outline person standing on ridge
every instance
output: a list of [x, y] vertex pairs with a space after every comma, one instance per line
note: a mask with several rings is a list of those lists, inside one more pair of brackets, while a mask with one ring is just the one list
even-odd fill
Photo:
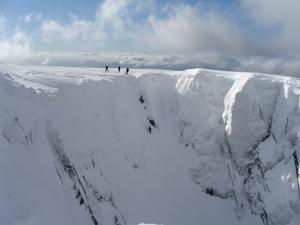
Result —
[[121, 68], [122, 67], [118, 66], [118, 72], [120, 73]]
[[109, 72], [109, 68], [107, 64], [105, 67], [105, 72]]
[[126, 74], [127, 76], [129, 72], [129, 68], [126, 68]]

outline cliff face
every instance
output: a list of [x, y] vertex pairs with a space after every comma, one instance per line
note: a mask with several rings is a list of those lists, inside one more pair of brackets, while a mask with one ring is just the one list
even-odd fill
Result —
[[0, 65], [0, 72], [0, 169], [0, 224], [71, 224], [136, 225], [143, 222], [168, 225], [229, 224], [272, 224], [276, 225], [298, 224], [300, 211], [299, 166], [300, 144], [300, 81], [294, 78], [257, 74], [213, 71], [200, 69], [183, 71], [138, 70], [128, 77], [117, 74], [105, 75], [101, 70], [91, 69], [49, 67], [21, 67]]

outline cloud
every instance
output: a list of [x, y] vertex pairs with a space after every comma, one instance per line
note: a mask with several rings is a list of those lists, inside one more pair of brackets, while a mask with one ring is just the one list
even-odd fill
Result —
[[6, 23], [7, 21], [5, 17], [0, 15], [0, 50], [1, 48], [0, 55], [0, 62], [26, 62], [28, 58], [32, 57], [33, 53], [29, 43], [30, 39], [25, 32], [19, 29], [15, 29], [15, 30], [13, 34], [14, 35], [8, 36], [7, 31], [7, 25]]
[[14, 36], [9, 39], [0, 39], [0, 50], [1, 48], [0, 55], [0, 61], [9, 63], [11, 62], [15, 63], [17, 62], [22, 63], [28, 62], [26, 61], [34, 55], [34, 54], [29, 43], [29, 39], [25, 32], [21, 31], [16, 31], [14, 35]]
[[64, 25], [61, 24], [56, 21], [52, 20], [46, 20], [42, 22], [40, 29], [42, 38], [44, 41], [49, 43], [54, 42], [60, 41], [67, 42], [73, 41], [79, 39], [85, 40], [94, 39], [98, 39], [99, 37], [96, 33], [94, 29], [94, 24], [91, 22], [84, 20], [80, 20], [76, 18], [74, 18], [70, 24]]
[[102, 29], [108, 32], [112, 30], [111, 34], [115, 33], [119, 34], [127, 30], [132, 31], [136, 25], [144, 22], [140, 21], [134, 21], [136, 15], [143, 14], [148, 15], [152, 9], [154, 4], [152, 0], [146, 0], [142, 1], [136, 0], [104, 0], [101, 5], [99, 3], [98, 9], [96, 13], [96, 23], [100, 25]]
[[32, 22], [39, 22], [42, 18], [42, 14], [38, 13], [39, 14], [34, 13], [30, 12], [32, 13], [27, 13], [29, 14], [25, 15], [23, 19], [25, 24], [28, 24]]
[[229, 55], [240, 54], [256, 48], [254, 47], [243, 34], [240, 28], [233, 22], [226, 19], [224, 15], [216, 11], [211, 10], [207, 12], [200, 11], [201, 6], [200, 3], [195, 8], [188, 4], [178, 3], [160, 8], [151, 0], [144, 1], [132, 0], [104, 0], [98, 7], [94, 20], [83, 20], [73, 16], [70, 23], [63, 23], [53, 20], [43, 20], [40, 27], [40, 32], [42, 40], [47, 43], [57, 43], [61, 42], [68, 43], [72, 42], [83, 45], [89, 44], [94, 45], [97, 49], [101, 49], [105, 44], [127, 50], [133, 49], [139, 51], [150, 51], [158, 53], [172, 52], [173, 53], [192, 53], [205, 52], [210, 53], [225, 52]]
[[300, 58], [299, 56], [295, 56], [293, 57], [277, 57], [269, 58], [257, 57], [253, 57], [246, 59], [240, 61], [240, 66], [236, 68], [236, 70], [245, 71], [263, 72], [267, 73], [285, 75], [293, 76], [298, 77], [300, 78]]
[[31, 22], [33, 13], [31, 13], [27, 14], [24, 18], [24, 22], [26, 23], [30, 23]]
[[126, 16], [127, 12], [127, 8], [129, 4], [133, 2], [133, 0], [106, 0], [101, 4], [99, 6], [96, 15], [96, 22], [103, 26], [109, 25], [111, 29], [118, 30], [118, 31], [123, 30], [126, 20], [123, 20], [125, 14]]
[[300, 16], [300, 1], [296, 0], [275, 1], [271, 0], [241, 0], [241, 4], [244, 9], [252, 20], [258, 25], [262, 26], [266, 29], [273, 29], [273, 32], [270, 32], [269, 38], [269, 42], [266, 47], [270, 48], [274, 54], [279, 54], [287, 56], [295, 55], [300, 55], [300, 42], [298, 41], [300, 38], [300, 30], [299, 26]]
[[171, 8], [167, 15], [167, 18], [163, 18], [155, 16], [151, 16], [148, 22], [150, 34], [148, 40], [149, 44], [154, 44], [158, 47], [170, 51], [191, 53], [200, 52], [222, 52], [226, 51], [230, 53], [242, 52], [247, 44], [248, 44], [236, 25], [228, 21], [220, 15], [218, 15], [214, 12], [199, 13], [196, 9], [184, 4], [181, 4]]
[[[168, 3], [155, 0], [103, 0], [99, 4], [93, 19], [80, 18], [72, 14], [68, 20], [56, 20], [52, 18], [46, 18], [40, 14], [30, 13], [23, 17], [23, 21], [10, 37], [6, 33], [6, 19], [0, 16], [0, 45], [5, 49], [5, 53], [0, 53], [3, 61], [7, 57], [13, 62], [13, 55], [18, 56], [16, 62], [20, 63], [20, 55], [27, 56], [22, 58], [21, 63], [30, 63], [54, 65], [93, 66], [101, 66], [108, 63], [126, 65], [133, 67], [182, 69], [200, 67], [216, 69], [267, 72], [300, 76], [300, 30], [297, 23], [300, 19], [300, 2], [296, 0], [277, 1], [269, 0], [238, 0], [230, 8], [201, 1], [195, 4], [179, 1], [172, 1]], [[123, 53], [83, 53], [89, 51], [119, 51], [150, 53], [155, 55]], [[29, 37], [22, 29], [22, 25], [31, 29]], [[40, 49], [51, 49], [51, 52], [61, 51], [61, 53], [40, 52]], [[78, 54], [73, 51], [84, 51]], [[27, 25], [32, 22], [32, 26]], [[36, 49], [35, 53], [32, 49]]]
[[[300, 77], [300, 74], [294, 71], [300, 71], [299, 57], [296, 57], [287, 59], [278, 57], [271, 58], [255, 57], [250, 57], [242, 59], [238, 58], [221, 56], [215, 53], [204, 53], [180, 55], [178, 54], [167, 54], [163, 55], [159, 54], [155, 55], [132, 53], [117, 53], [78, 52], [36, 53], [31, 50], [30, 46], [25, 43], [19, 44], [9, 42], [4, 44], [0, 41], [0, 48], [6, 49], [6, 56], [3, 62], [23, 64], [31, 64], [57, 66], [95, 67], [103, 67], [108, 64], [112, 67], [116, 67], [120, 64], [122, 67], [139, 68], [164, 69], [170, 69], [181, 70], [193, 68], [201, 68], [223, 70], [261, 72], [285, 75]], [[0, 53], [0, 61], [2, 56]]]
[[201, 67], [213, 69], [220, 69], [227, 70], [240, 65], [238, 61], [228, 58], [222, 58], [217, 55], [212, 54], [182, 55], [153, 55], [133, 53], [98, 53], [94, 52], [80, 53], [76, 52], [62, 53], [48, 53], [37, 53], [26, 56], [26, 61], [21, 62], [24, 64], [29, 64], [33, 62], [43, 65], [62, 66], [74, 66], [97, 67], [102, 67], [107, 64], [113, 67], [119, 65], [123, 67], [140, 68], [148, 68], [171, 69], [184, 69]]
[[79, 19], [74, 15], [72, 15], [71, 22], [67, 24], [62, 23], [54, 20], [46, 20], [42, 21], [40, 28], [41, 35], [43, 40], [48, 43], [53, 42], [57, 42], [61, 41], [65, 42], [76, 41], [88, 41], [92, 42], [99, 41], [105, 41], [115, 39], [123, 39], [128, 36], [126, 34], [131, 22], [130, 21], [130, 13], [128, 10], [129, 5], [134, 4], [139, 5], [139, 1], [135, 0], [105, 0], [99, 5], [95, 15], [95, 20], [89, 20]]
[[13, 41], [13, 42], [5, 40], [0, 42], [0, 48], [1, 50], [0, 55], [0, 59], [1, 61], [10, 62], [22, 62], [24, 57], [28, 58], [28, 56], [32, 56], [32, 52], [29, 45], [25, 43], [18, 43]]
[[76, 43], [76, 47], [80, 46], [84, 49], [84, 46], [91, 46], [97, 49], [107, 46], [118, 48], [128, 49], [132, 47], [136, 47], [136, 43], [134, 43], [138, 38], [140, 31], [140, 27], [142, 27], [141, 21], [135, 21], [135, 17], [148, 12], [152, 4], [152, 0], [138, 1], [140, 0], [105, 0], [99, 4], [96, 12], [94, 20], [79, 19], [76, 15], [71, 15], [71, 21], [67, 23], [49, 19], [41, 21], [39, 29], [41, 40], [47, 43]]

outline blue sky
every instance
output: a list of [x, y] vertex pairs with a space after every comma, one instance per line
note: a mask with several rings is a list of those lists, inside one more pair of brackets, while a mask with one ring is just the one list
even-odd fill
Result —
[[78, 0], [53, 0], [49, 1], [43, 0], [0, 0], [0, 13], [6, 15], [10, 22], [12, 23], [16, 22], [16, 18], [26, 15], [30, 13], [39, 13], [43, 15], [47, 18], [68, 20], [68, 14], [71, 13], [75, 14], [83, 18], [91, 19], [94, 17], [99, 1], [93, 0], [86, 0], [82, 1]]
[[[63, 0], [55, 0], [48, 1], [42, 0], [0, 0], [0, 46], [2, 50], [0, 54], [0, 61], [21, 63], [26, 61], [41, 63], [40, 55], [59, 55], [63, 62], [71, 59], [62, 59], [66, 55], [77, 54], [76, 59], [80, 61], [78, 54], [85, 52], [94, 52], [98, 54], [114, 53], [121, 53], [147, 55], [182, 55], [194, 59], [197, 54], [201, 58], [206, 58], [212, 60], [198, 65], [215, 65], [220, 62], [230, 62], [226, 69], [238, 69], [253, 70], [282, 73], [299, 73], [300, 45], [298, 41], [300, 37], [300, 30], [298, 24], [300, 20], [300, 0], [188, 0], [184, 1], [176, 0]], [[189, 67], [189, 60], [185, 60], [185, 67]], [[231, 65], [240, 65], [235, 68]], [[149, 57], [143, 61], [149, 61]], [[191, 62], [190, 66], [196, 64]]]

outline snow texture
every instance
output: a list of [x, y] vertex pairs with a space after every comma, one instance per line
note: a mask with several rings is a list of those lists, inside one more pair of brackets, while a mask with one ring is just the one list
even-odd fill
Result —
[[300, 81], [295, 78], [249, 73], [225, 72], [200, 69], [181, 71], [153, 70], [134, 70], [126, 75], [113, 70], [105, 74], [103, 69], [36, 66], [17, 66], [1, 64], [0, 72], [0, 225], [89, 225], [136, 225], [140, 224], [187, 225], [251, 225], [255, 224], [276, 225], [298, 225], [300, 220], [299, 158], [300, 154]]

